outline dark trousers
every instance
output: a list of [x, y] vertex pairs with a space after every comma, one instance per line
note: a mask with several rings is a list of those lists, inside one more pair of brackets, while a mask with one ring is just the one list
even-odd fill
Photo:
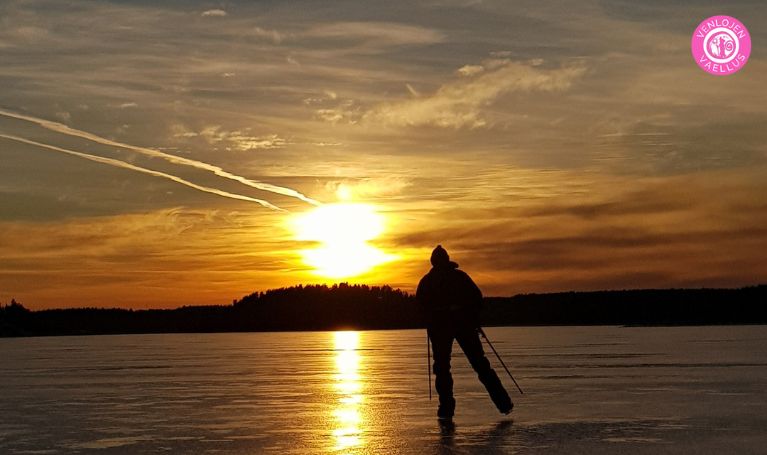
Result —
[[455, 400], [453, 396], [453, 382], [450, 365], [453, 340], [457, 341], [497, 408], [502, 412], [508, 411], [511, 406], [511, 401], [509, 396], [485, 355], [477, 330], [471, 326], [456, 327], [452, 324], [440, 324], [429, 327], [428, 332], [432, 344], [433, 360], [433, 371], [435, 375], [435, 386], [440, 400], [440, 412], [452, 416], [455, 406]]

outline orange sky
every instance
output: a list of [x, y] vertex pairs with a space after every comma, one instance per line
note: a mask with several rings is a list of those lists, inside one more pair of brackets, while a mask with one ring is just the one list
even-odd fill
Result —
[[[347, 281], [390, 285], [411, 291], [428, 266], [429, 251], [440, 242], [488, 295], [569, 290], [663, 287], [738, 286], [766, 282], [767, 218], [767, 111], [763, 95], [765, 83], [765, 9], [748, 2], [729, 2], [725, 13], [739, 18], [751, 30], [754, 46], [748, 65], [734, 76], [713, 77], [698, 69], [690, 55], [690, 38], [697, 22], [720, 11], [701, 6], [655, 2], [573, 2], [572, 7], [500, 2], [363, 5], [359, 2], [320, 8], [293, 1], [270, 5], [234, 2], [218, 10], [201, 3], [75, 2], [69, 6], [14, 0], [2, 3], [0, 35], [0, 270], [0, 303], [15, 298], [31, 308], [84, 306], [173, 307], [188, 304], [224, 304], [253, 291], [295, 284], [338, 281], [315, 274], [301, 252], [317, 246], [291, 229], [291, 221], [320, 205], [347, 200], [372, 206], [383, 218], [383, 233], [365, 241], [391, 260]], [[360, 221], [339, 220], [339, 231]]]

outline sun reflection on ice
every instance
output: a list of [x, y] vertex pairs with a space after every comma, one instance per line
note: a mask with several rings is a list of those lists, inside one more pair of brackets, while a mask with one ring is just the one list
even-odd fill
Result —
[[362, 393], [362, 378], [359, 372], [361, 359], [357, 350], [359, 342], [359, 333], [351, 331], [334, 332], [335, 339], [336, 359], [335, 389], [338, 396], [332, 415], [335, 423], [333, 433], [335, 440], [335, 450], [342, 451], [361, 448], [364, 444], [361, 427], [363, 419], [360, 407], [364, 399]]

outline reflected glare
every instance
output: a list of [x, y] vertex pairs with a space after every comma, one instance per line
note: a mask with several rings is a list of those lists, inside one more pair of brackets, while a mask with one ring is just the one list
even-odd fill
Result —
[[357, 449], [363, 446], [362, 432], [361, 427], [363, 420], [360, 406], [364, 399], [361, 393], [363, 384], [360, 369], [361, 358], [358, 352], [359, 332], [347, 331], [334, 333], [335, 348], [337, 352], [335, 357], [336, 369], [334, 388], [337, 394], [337, 399], [332, 414], [334, 421], [334, 428], [333, 432], [335, 450]]

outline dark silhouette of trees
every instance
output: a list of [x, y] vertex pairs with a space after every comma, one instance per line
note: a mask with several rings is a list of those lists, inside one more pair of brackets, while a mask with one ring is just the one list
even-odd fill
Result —
[[[420, 311], [412, 295], [389, 286], [372, 286], [341, 283], [333, 285], [302, 285], [252, 293], [228, 305], [214, 306], [186, 306], [171, 310], [142, 310], [95, 308], [61, 309], [30, 311], [13, 299], [9, 305], [0, 305], [0, 336], [105, 334], [308, 330], [413, 328], [423, 326]], [[481, 323], [486, 326], [517, 325], [696, 325], [719, 324], [767, 324], [767, 284], [739, 289], [687, 289], [568, 292], [545, 294], [523, 294], [512, 297], [487, 297]]]
[[13, 298], [10, 304], [4, 306], [0, 304], [0, 336], [17, 336], [26, 335], [23, 331], [23, 327], [27, 326], [29, 322], [31, 312]]
[[260, 325], [265, 330], [315, 330], [349, 328], [404, 328], [417, 326], [420, 320], [417, 307], [412, 296], [400, 290], [395, 290], [388, 286], [350, 285], [346, 283], [330, 285], [311, 285], [282, 288], [249, 295], [234, 304], [235, 312], [246, 321]]
[[523, 294], [508, 298], [486, 298], [486, 310], [483, 315], [483, 322], [487, 325], [714, 325], [767, 323], [767, 284], [736, 289], [662, 289], [554, 293], [546, 294]]

